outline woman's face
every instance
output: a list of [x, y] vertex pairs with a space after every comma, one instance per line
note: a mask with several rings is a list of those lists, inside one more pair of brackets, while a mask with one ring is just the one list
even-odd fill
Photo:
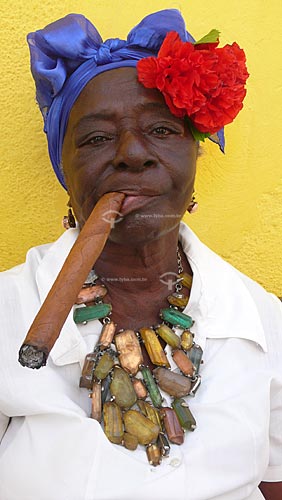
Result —
[[172, 115], [159, 91], [144, 88], [137, 80], [136, 70], [132, 68], [121, 68], [103, 73], [91, 80], [79, 96], [71, 111], [63, 147], [63, 166], [67, 187], [74, 212], [81, 226], [85, 223], [98, 199], [106, 192], [121, 191], [128, 195], [117, 217], [117, 221], [109, 238], [118, 243], [132, 244], [157, 238], [173, 229], [178, 224], [189, 204], [193, 190], [198, 146], [184, 121]]

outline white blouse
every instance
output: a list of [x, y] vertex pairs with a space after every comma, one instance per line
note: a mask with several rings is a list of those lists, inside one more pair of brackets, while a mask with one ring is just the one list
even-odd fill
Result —
[[0, 335], [1, 339], [0, 362], [0, 483], [0, 500], [130, 500], [256, 500], [264, 498], [257, 487], [261, 481], [282, 481], [282, 308], [279, 300], [233, 268], [201, 243], [185, 224], [181, 223], [180, 240], [192, 268], [194, 276], [190, 300], [184, 312], [193, 317], [195, 340], [203, 347], [202, 384], [194, 398], [188, 397], [190, 408], [197, 421], [196, 431], [186, 433], [184, 445], [171, 445], [171, 454], [156, 469], [148, 464], [144, 448], [133, 452], [109, 442], [98, 422], [89, 418], [90, 404], [87, 390], [79, 388], [78, 384], [85, 355], [92, 350], [99, 337], [101, 325], [97, 319], [77, 328], [70, 314], [44, 368], [35, 371], [23, 367], [17, 362], [18, 351], [33, 319], [52, 284], [77, 236], [77, 229], [70, 229], [51, 245], [45, 245], [29, 250], [25, 264], [3, 273], [0, 279]]

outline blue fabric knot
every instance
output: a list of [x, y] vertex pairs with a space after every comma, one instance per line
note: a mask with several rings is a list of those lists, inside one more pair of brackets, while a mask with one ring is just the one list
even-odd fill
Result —
[[108, 64], [116, 60], [120, 59], [120, 58], [116, 52], [120, 49], [126, 46], [126, 42], [117, 38], [115, 39], [109, 39], [102, 43], [98, 49], [94, 57], [95, 61], [96, 61], [97, 65], [103, 65]]

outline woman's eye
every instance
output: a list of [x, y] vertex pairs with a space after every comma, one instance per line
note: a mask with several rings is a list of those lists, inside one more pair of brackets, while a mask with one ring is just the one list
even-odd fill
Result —
[[92, 136], [88, 139], [84, 140], [80, 145], [80, 147], [85, 146], [91, 145], [94, 146], [98, 146], [103, 144], [109, 140], [110, 140], [110, 138], [109, 136], [101, 135], [95, 135], [97, 136]]
[[88, 140], [85, 142], [88, 144], [97, 144], [105, 142], [108, 140], [108, 137], [104, 136], [96, 136], [92, 137]]
[[174, 133], [174, 131], [166, 127], [162, 126], [163, 127], [158, 127], [153, 130], [153, 134], [156, 135], [161, 136], [165, 136]]

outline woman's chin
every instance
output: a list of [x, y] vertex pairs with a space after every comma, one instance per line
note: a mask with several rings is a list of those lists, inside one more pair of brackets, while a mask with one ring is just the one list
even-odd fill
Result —
[[151, 217], [141, 217], [140, 214], [128, 214], [128, 215], [115, 223], [109, 237], [110, 241], [123, 245], [136, 246], [156, 240], [173, 230], [177, 226], [179, 225], [180, 219], [170, 219]]

